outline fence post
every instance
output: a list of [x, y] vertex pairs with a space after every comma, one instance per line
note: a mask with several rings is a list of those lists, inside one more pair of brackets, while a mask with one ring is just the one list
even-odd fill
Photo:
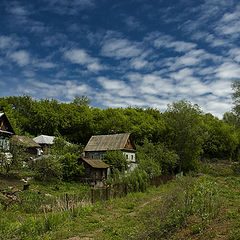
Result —
[[67, 192], [65, 196], [66, 202], [66, 207], [68, 211], [69, 208], [69, 196]]
[[93, 205], [94, 201], [94, 191], [92, 187], [91, 189], [91, 202]]

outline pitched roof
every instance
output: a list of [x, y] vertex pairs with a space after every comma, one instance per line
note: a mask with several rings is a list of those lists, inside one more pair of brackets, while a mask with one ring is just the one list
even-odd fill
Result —
[[97, 159], [81, 158], [81, 159], [92, 167], [95, 168], [109, 168], [109, 165], [103, 162], [102, 160], [98, 159]]
[[98, 151], [117, 150], [122, 150], [125, 148], [128, 138], [129, 140], [130, 134], [131, 133], [124, 133], [122, 134], [104, 135], [96, 135], [91, 137], [86, 146], [84, 150], [85, 151]]
[[[2, 133], [13, 134], [15, 134], [15, 132], [5, 113], [0, 113], [0, 120], [2, 117], [3, 121], [4, 122], [0, 121], [3, 123], [5, 122], [5, 124], [8, 124], [4, 127], [8, 129], [1, 129], [0, 129]], [[0, 127], [1, 128], [1, 125]]]
[[41, 146], [32, 139], [30, 137], [26, 136], [22, 136], [14, 135], [11, 139], [11, 140], [13, 144], [27, 147], [33, 147], [40, 148]]
[[53, 143], [54, 138], [56, 137], [53, 136], [41, 135], [32, 139], [34, 140], [34, 141], [39, 144], [45, 144], [52, 145]]

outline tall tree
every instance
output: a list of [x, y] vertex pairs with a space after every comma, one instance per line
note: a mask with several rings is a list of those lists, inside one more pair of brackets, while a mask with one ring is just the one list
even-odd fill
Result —
[[236, 80], [236, 81], [232, 83], [232, 88], [234, 91], [232, 95], [233, 100], [234, 100], [233, 104], [234, 104], [233, 110], [239, 119], [240, 117], [240, 81], [238, 80]]
[[167, 124], [167, 132], [165, 138], [166, 143], [170, 149], [175, 150], [179, 157], [178, 168], [179, 172], [184, 171], [188, 171], [196, 169], [198, 166], [199, 161], [199, 157], [202, 151], [203, 138], [202, 137], [202, 129], [201, 127], [202, 123], [201, 116], [202, 112], [198, 105], [194, 105], [189, 102], [185, 101], [180, 101], [169, 105], [166, 111], [163, 115], [165, 120]]

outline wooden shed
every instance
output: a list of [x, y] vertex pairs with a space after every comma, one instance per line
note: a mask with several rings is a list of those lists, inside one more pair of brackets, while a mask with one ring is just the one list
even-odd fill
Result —
[[105, 185], [105, 181], [107, 178], [107, 171], [109, 167], [110, 166], [102, 161], [103, 160], [97, 159], [91, 159], [83, 157], [79, 159], [80, 164], [83, 164], [85, 169], [84, 172], [85, 173], [82, 179], [86, 182], [87, 182], [91, 185], [97, 187], [102, 187]]

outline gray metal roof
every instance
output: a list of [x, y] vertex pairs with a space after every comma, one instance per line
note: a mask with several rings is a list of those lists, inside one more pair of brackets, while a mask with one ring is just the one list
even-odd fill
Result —
[[122, 150], [124, 149], [128, 139], [130, 137], [130, 133], [124, 133], [122, 134], [104, 135], [96, 135], [91, 137], [84, 150], [85, 151], [98, 151], [117, 150]]
[[109, 168], [109, 165], [103, 162], [102, 160], [98, 159], [97, 159], [81, 158], [81, 159], [92, 167], [95, 168]]
[[53, 143], [54, 138], [56, 137], [53, 136], [41, 135], [32, 139], [34, 140], [34, 141], [39, 144], [45, 144], [52, 145]]

